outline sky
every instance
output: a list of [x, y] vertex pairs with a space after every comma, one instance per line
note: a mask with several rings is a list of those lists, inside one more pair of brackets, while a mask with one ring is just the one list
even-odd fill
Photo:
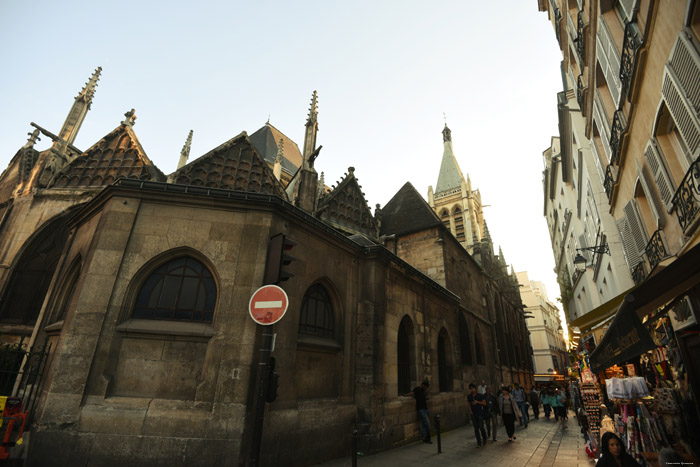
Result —
[[[251, 134], [268, 121], [301, 146], [312, 92], [318, 91], [319, 127], [317, 143], [323, 146], [314, 168], [324, 173], [326, 185], [336, 184], [352, 165], [370, 206], [383, 205], [408, 181], [427, 199], [428, 186], [436, 184], [443, 152], [442, 130], [445, 123], [451, 128], [454, 152], [462, 171], [480, 191], [490, 234], [516, 272], [527, 270], [530, 280], [543, 281], [551, 302], [559, 296], [551, 244], [543, 211], [542, 154], [558, 131], [556, 93], [562, 90], [560, 67], [561, 55], [550, 21], [534, 0], [507, 0], [496, 2], [469, 0], [419, 2], [414, 0], [296, 1], [135, 1], [105, 2], [0, 0], [0, 172], [26, 141], [31, 121], [58, 134], [77, 93], [99, 65], [104, 69], [91, 108], [74, 144], [84, 151], [119, 125], [128, 109], [136, 109], [135, 132], [150, 159], [166, 174], [174, 172], [189, 129], [194, 130], [190, 161], [244, 131]], [[50, 146], [46, 137], [35, 146], [40, 151]]]

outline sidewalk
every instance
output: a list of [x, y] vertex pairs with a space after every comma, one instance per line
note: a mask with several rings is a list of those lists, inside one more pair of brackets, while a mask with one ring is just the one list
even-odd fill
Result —
[[[387, 466], [394, 467], [411, 466], [445, 467], [471, 465], [502, 467], [518, 466], [537, 467], [593, 467], [593, 462], [589, 461], [584, 450], [584, 441], [572, 412], [569, 411], [568, 429], [562, 430], [553, 418], [531, 419], [528, 429], [516, 426], [515, 434], [517, 438], [514, 442], [508, 442], [504, 427], [500, 425], [496, 442], [489, 441], [486, 446], [477, 449], [473, 428], [470, 424], [456, 429], [442, 435], [442, 454], [437, 454], [437, 440], [434, 436], [432, 445], [420, 442], [364, 457], [358, 457], [358, 467], [374, 467]], [[320, 467], [348, 467], [352, 466], [351, 457], [332, 460], [318, 465]]]

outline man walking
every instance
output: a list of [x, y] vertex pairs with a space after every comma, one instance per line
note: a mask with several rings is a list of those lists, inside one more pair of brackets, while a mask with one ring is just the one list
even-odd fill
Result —
[[528, 416], [526, 403], [527, 401], [527, 396], [525, 392], [519, 385], [519, 383], [514, 383], [514, 388], [512, 394], [514, 400], [518, 406], [520, 410], [521, 414], [520, 422], [520, 426], [524, 425], [527, 429], [529, 420]]
[[429, 398], [427, 393], [429, 386], [429, 382], [425, 379], [421, 384], [421, 385], [413, 389], [413, 391], [407, 394], [415, 398], [415, 400], [417, 413], [421, 421], [421, 428], [423, 440], [424, 443], [432, 444], [430, 433], [429, 411], [427, 407], [427, 401]]
[[484, 421], [487, 403], [484, 394], [478, 394], [476, 385], [471, 382], [469, 386], [471, 394], [468, 397], [468, 404], [472, 418], [477, 444], [477, 448], [480, 448], [481, 446], [486, 444], [487, 440], [486, 433], [484, 429]]
[[498, 417], [500, 414], [498, 398], [492, 393], [490, 387], [486, 386], [485, 390], [486, 392], [485, 396], [487, 405], [486, 406], [488, 414], [486, 420], [487, 437], [492, 437], [492, 441], [497, 441], [498, 423]]
[[537, 419], [539, 418], [539, 412], [540, 396], [534, 386], [531, 386], [528, 394], [530, 403], [532, 407], [534, 417]]

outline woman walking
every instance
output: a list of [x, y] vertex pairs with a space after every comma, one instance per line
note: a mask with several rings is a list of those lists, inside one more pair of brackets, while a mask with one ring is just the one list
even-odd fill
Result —
[[501, 415], [501, 422], [505, 425], [507, 434], [511, 442], [516, 438], [514, 435], [514, 427], [515, 419], [521, 417], [521, 413], [518, 405], [510, 394], [507, 387], [502, 387], [502, 393], [499, 399], [499, 408]]

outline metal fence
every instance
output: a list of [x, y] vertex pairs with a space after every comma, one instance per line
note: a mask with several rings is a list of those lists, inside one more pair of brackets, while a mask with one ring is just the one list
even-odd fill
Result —
[[18, 343], [8, 344], [0, 344], [0, 396], [16, 398], [21, 400], [22, 411], [27, 413], [28, 421], [31, 422], [31, 418], [41, 387], [51, 345], [47, 338], [40, 344], [36, 343], [30, 348], [26, 342], [24, 335]]

